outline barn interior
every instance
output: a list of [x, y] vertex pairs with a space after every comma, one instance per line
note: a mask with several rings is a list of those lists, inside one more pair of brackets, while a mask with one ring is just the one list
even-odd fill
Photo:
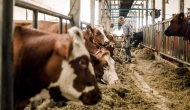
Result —
[[[190, 4], [189, 0], [86, 0], [86, 6], [82, 6], [80, 2], [85, 0], [10, 0], [2, 0], [0, 3], [0, 43], [1, 47], [0, 52], [0, 75], [1, 83], [0, 81], [1, 88], [0, 95], [1, 99], [0, 104], [0, 110], [13, 110], [13, 54], [13, 39], [14, 25], [13, 20], [32, 20], [32, 27], [38, 29], [38, 20], [46, 20], [59, 22], [59, 30], [62, 30], [62, 22], [69, 22], [72, 26], [76, 26], [82, 30], [80, 15], [84, 14], [85, 18], [89, 17], [89, 21], [85, 22], [93, 26], [97, 23], [104, 25], [106, 30], [110, 30], [110, 23], [114, 24], [115, 30], [121, 28], [121, 26], [118, 22], [118, 17], [123, 16], [130, 21], [137, 33], [138, 32], [143, 32], [143, 40], [140, 44], [138, 53], [142, 52], [146, 54], [153, 52], [155, 53], [151, 55], [157, 55], [158, 60], [146, 60], [150, 57], [140, 60], [136, 56], [133, 58], [132, 65], [116, 64], [119, 76], [123, 81], [121, 85], [113, 85], [109, 86], [105, 85], [102, 88], [104, 95], [102, 99], [104, 109], [124, 109], [122, 110], [130, 109], [137, 110], [146, 109], [153, 110], [158, 109], [159, 106], [161, 110], [165, 109], [182, 110], [190, 110], [190, 75], [189, 68], [187, 71], [180, 67], [190, 67], [190, 40], [184, 40], [182, 36], [168, 36], [163, 33], [170, 26], [170, 22], [174, 14], [183, 12], [186, 13], [190, 13]], [[117, 50], [116, 56], [123, 52], [123, 56], [119, 57], [125, 60], [124, 51], [119, 47]], [[75, 107], [81, 104], [73, 104], [72, 108], [68, 108], [68, 110], [79, 109]], [[176, 66], [181, 68], [171, 68], [167, 63], [172, 63], [172, 66]], [[98, 103], [93, 109], [101, 109], [101, 107]], [[156, 9], [161, 10], [161, 16], [159, 17], [160, 13], [156, 14]], [[80, 109], [90, 109], [89, 106], [84, 106]], [[99, 11], [99, 15], [95, 16], [95, 11]], [[85, 7], [85, 11], [80, 10], [81, 7]], [[121, 34], [115, 37], [120, 40], [120, 39], [119, 39]], [[69, 13], [63, 13], [66, 9]], [[140, 50], [145, 47], [144, 52]], [[106, 94], [106, 92], [114, 93], [112, 94]], [[182, 72], [178, 72], [179, 69], [183, 70]], [[150, 90], [149, 87], [155, 88]], [[98, 20], [94, 18], [98, 16]], [[155, 69], [161, 70], [159, 72]], [[88, 10], [91, 13], [87, 13]], [[144, 84], [150, 84], [148, 86]], [[95, 6], [96, 3], [98, 7]], [[68, 7], [68, 10], [65, 8]], [[149, 52], [145, 51], [149, 50]]]

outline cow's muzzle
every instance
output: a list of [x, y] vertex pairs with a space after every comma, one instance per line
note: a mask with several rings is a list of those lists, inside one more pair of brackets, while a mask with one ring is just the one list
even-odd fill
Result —
[[104, 42], [104, 46], [105, 46], [109, 45], [109, 41], [105, 41], [107, 42]]
[[104, 63], [106, 64], [103, 64], [103, 70], [109, 70], [109, 66], [108, 63]]
[[99, 90], [94, 90], [88, 93], [83, 93], [81, 97], [79, 98], [82, 100], [83, 104], [88, 105], [93, 105], [98, 103], [102, 98], [102, 96], [100, 90], [98, 89]]
[[164, 34], [167, 36], [170, 36], [170, 31], [169, 30], [165, 30]]

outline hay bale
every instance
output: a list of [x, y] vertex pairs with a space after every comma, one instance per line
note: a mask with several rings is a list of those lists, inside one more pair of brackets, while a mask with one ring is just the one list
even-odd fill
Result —
[[155, 60], [155, 56], [153, 52], [151, 52], [153, 51], [147, 48], [142, 48], [144, 49], [138, 50], [139, 51], [135, 52], [137, 57], [138, 58], [146, 60]]
[[186, 74], [186, 72], [189, 72], [189, 69], [184, 67], [179, 67], [181, 68], [176, 68], [175, 70], [176, 74], [180, 75], [178, 76], [184, 76], [182, 75]]

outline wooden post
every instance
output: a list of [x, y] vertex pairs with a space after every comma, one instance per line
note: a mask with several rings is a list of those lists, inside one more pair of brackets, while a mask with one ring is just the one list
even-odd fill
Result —
[[166, 20], [165, 19], [165, 0], [162, 0], [162, 21]]

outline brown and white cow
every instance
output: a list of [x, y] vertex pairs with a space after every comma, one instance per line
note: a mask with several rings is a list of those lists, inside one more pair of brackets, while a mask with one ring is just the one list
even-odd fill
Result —
[[[108, 68], [103, 68], [103, 66], [102, 64], [103, 72], [104, 72], [102, 77], [102, 81], [107, 84], [115, 84], [120, 83], [119, 79], [115, 70], [115, 65], [114, 67], [115, 61], [111, 58], [110, 53], [107, 49], [102, 46], [98, 45], [98, 46], [92, 42], [91, 42], [89, 38], [90, 38], [90, 33], [86, 30], [84, 30], [82, 31], [85, 38], [86, 42], [88, 42], [88, 46], [87, 43], [85, 43], [88, 51], [90, 52], [88, 53], [93, 53], [89, 51], [93, 51], [97, 53], [101, 52], [106, 54], [103, 54], [103, 58], [107, 61], [108, 65]], [[95, 48], [93, 48], [89, 45], [95, 46]], [[99, 58], [96, 56], [94, 56], [98, 58], [95, 59], [97, 59]], [[99, 49], [94, 49], [97, 48]]]
[[102, 79], [103, 82], [107, 84], [119, 84], [120, 82], [120, 81], [115, 70], [115, 61], [110, 57], [110, 53], [105, 47], [101, 47], [100, 50], [103, 52], [108, 52], [108, 54], [104, 55], [104, 56], [108, 63], [108, 68], [104, 69], [104, 73]]
[[[171, 21], [170, 20], [170, 24], [169, 26], [165, 31], [165, 35], [168, 36], [173, 36], [184, 37], [184, 35], [186, 39], [190, 40], [190, 19], [187, 18], [184, 13], [180, 13], [180, 14], [175, 15]], [[189, 30], [188, 28], [189, 25]]]
[[101, 98], [101, 93], [97, 85], [92, 65], [90, 62], [90, 56], [88, 52], [85, 47], [85, 42], [81, 31], [77, 28], [73, 27], [68, 30], [68, 34], [61, 35], [50, 33], [45, 32], [34, 29], [18, 26], [16, 26], [14, 33], [13, 51], [14, 73], [14, 100], [15, 110], [20, 109], [24, 107], [30, 102], [43, 99], [51, 98], [57, 101], [65, 101], [69, 100], [78, 101], [82, 101], [84, 104], [89, 105], [96, 104]]
[[104, 33], [104, 27], [103, 29], [102, 25], [95, 25], [93, 29], [90, 25], [87, 25], [87, 29], [85, 30], [83, 30], [83, 34], [85, 35], [85, 38], [91, 42], [96, 45], [104, 46], [109, 44], [109, 40]]
[[108, 51], [101, 51], [100, 49], [96, 48], [97, 47], [90, 42], [91, 41], [85, 40], [85, 45], [89, 53], [90, 53], [92, 65], [93, 65], [96, 77], [100, 79], [102, 78], [104, 73], [104, 69], [108, 68], [108, 66], [109, 66], [107, 61], [104, 56], [104, 55], [108, 54]]
[[114, 57], [114, 51], [115, 45], [117, 42], [114, 36], [112, 35], [114, 34], [108, 33], [107, 32], [105, 29], [104, 32], [106, 36], [109, 40], [109, 45], [106, 45], [105, 47], [108, 51], [109, 49], [110, 55], [113, 59]]

